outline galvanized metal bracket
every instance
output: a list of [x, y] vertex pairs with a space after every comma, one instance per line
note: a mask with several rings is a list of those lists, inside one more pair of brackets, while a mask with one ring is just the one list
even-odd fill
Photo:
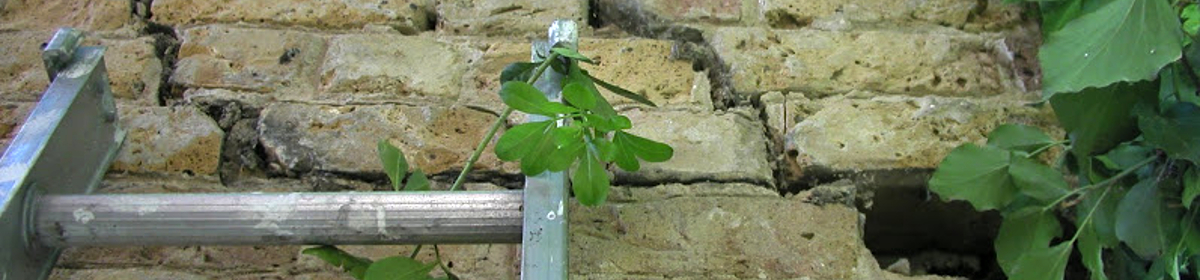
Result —
[[78, 30], [63, 28], [56, 33], [43, 51], [43, 57], [51, 83], [0, 160], [0, 238], [0, 280], [15, 279], [44, 279], [49, 275], [57, 258], [58, 249], [42, 245], [35, 240], [33, 210], [38, 196], [49, 194], [89, 194], [99, 183], [124, 139], [124, 132], [118, 127], [116, 111], [104, 62], [105, 47], [79, 47], [83, 34]]
[[[566, 279], [568, 275], [568, 240], [569, 235], [567, 207], [568, 197], [566, 177], [563, 172], [546, 172], [539, 175], [527, 177], [524, 192], [524, 219], [522, 235], [521, 279]], [[578, 28], [575, 22], [568, 20], [556, 20], [549, 29], [549, 40], [545, 42], [535, 42], [532, 47], [532, 60], [536, 62], [549, 55], [551, 47], [557, 46], [575, 49], [578, 45]], [[555, 71], [545, 71], [534, 86], [546, 94], [551, 101], [561, 100], [562, 81], [563, 75]], [[546, 116], [530, 115], [527, 121], [544, 121], [550, 119]]]

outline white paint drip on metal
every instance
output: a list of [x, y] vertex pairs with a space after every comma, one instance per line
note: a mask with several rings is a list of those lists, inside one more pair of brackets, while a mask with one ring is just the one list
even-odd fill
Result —
[[136, 212], [138, 216], [144, 216], [158, 211], [158, 206], [163, 203], [151, 197], [144, 199], [126, 198], [121, 200], [117, 205], [113, 205], [114, 210], [125, 212]]
[[376, 225], [380, 234], [387, 235], [388, 233], [386, 229], [386, 212], [383, 206], [379, 206], [376, 210], [376, 213], [375, 217], [376, 221]]
[[266, 203], [256, 205], [254, 209], [259, 216], [260, 222], [253, 227], [256, 229], [272, 230], [276, 235], [285, 236], [290, 236], [295, 234], [290, 231], [282, 229], [279, 224], [291, 216], [295, 210], [296, 201], [300, 197], [301, 193], [289, 193], [281, 199], [275, 200], [270, 200]]
[[76, 221], [82, 224], [87, 224], [96, 217], [95, 216], [94, 213], [84, 208], [80, 208], [73, 211], [73, 215]]

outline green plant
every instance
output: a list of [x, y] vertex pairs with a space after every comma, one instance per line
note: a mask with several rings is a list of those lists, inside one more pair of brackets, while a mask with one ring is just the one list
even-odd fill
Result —
[[[590, 59], [569, 48], [553, 47], [548, 57], [537, 63], [512, 63], [503, 70], [500, 77], [502, 85], [499, 95], [507, 107], [493, 124], [471, 155], [449, 191], [454, 191], [463, 185], [467, 174], [513, 110], [549, 117], [546, 121], [529, 122], [512, 127], [498, 140], [494, 149], [498, 158], [507, 161], [519, 161], [522, 172], [530, 177], [548, 171], [565, 171], [574, 167], [570, 176], [573, 194], [581, 204], [589, 206], [599, 205], [606, 200], [610, 184], [606, 166], [614, 162], [619, 168], [632, 172], [640, 169], [639, 159], [650, 162], [666, 161], [672, 157], [673, 149], [667, 145], [623, 131], [632, 127], [630, 119], [618, 113], [596, 88], [597, 84], [614, 93], [650, 106], [657, 106], [644, 97], [593, 77], [579, 66], [579, 62], [595, 63]], [[436, 258], [433, 262], [423, 263], [415, 259], [423, 246], [417, 246], [410, 256], [394, 256], [375, 261], [355, 256], [333, 246], [326, 245], [305, 249], [302, 253], [316, 256], [333, 265], [340, 267], [357, 279], [432, 279], [428, 274], [439, 266], [446, 275], [443, 279], [459, 279], [441, 261], [439, 248], [433, 245]], [[381, 139], [377, 145], [380, 159], [394, 191], [429, 191], [429, 181], [419, 167], [411, 172], [402, 150]], [[533, 85], [548, 67], [561, 74], [563, 104], [551, 101]]]
[[[1192, 203], [1200, 193], [1200, 99], [1197, 95], [1196, 59], [1200, 59], [1200, 46], [1194, 43], [1200, 20], [1196, 2], [1189, 0], [1067, 0], [1038, 2], [1045, 41], [1038, 56], [1043, 69], [1043, 102], [1049, 101], [1069, 139], [1064, 141], [1053, 140], [1036, 128], [1019, 125], [1002, 125], [989, 134], [986, 145], [964, 144], [949, 153], [929, 181], [929, 188], [944, 198], [969, 201], [977, 210], [998, 210], [1004, 218], [994, 245], [998, 263], [1010, 279], [1061, 279], [1073, 250], [1078, 250], [1081, 263], [1091, 272], [1091, 279], [1179, 279], [1184, 276], [1200, 277], [1200, 227], [1196, 217], [1200, 207]], [[1065, 147], [1050, 167], [1042, 161], [1041, 154], [1061, 146]], [[1059, 221], [1066, 221], [1074, 226], [1064, 227]], [[1075, 231], [1064, 236], [1064, 229]]]

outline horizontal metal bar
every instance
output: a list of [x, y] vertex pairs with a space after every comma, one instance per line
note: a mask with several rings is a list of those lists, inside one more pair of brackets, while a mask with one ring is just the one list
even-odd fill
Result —
[[433, 243], [518, 243], [521, 239], [522, 213], [522, 191], [468, 192], [357, 193], [314, 193], [170, 194], [90, 195], [50, 195], [39, 198], [36, 207], [36, 236], [41, 243], [54, 247], [106, 245], [249, 245], [292, 244], [410, 244]]

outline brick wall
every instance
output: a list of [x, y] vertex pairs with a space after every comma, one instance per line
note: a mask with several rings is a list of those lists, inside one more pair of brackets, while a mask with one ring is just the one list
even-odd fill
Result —
[[[901, 279], [907, 277], [883, 270], [864, 245], [864, 215], [881, 190], [923, 188], [923, 180], [953, 146], [979, 140], [996, 125], [1007, 122], [1037, 125], [1057, 134], [1049, 108], [1026, 106], [1037, 99], [1036, 31], [1019, 7], [996, 0], [686, 0], [484, 0], [268, 1], [246, 0], [9, 0], [0, 2], [0, 90], [0, 125], [7, 144], [47, 84], [39, 49], [59, 25], [88, 30], [87, 44], [108, 46], [107, 66], [128, 137], [100, 192], [121, 193], [385, 190], [385, 178], [374, 157], [374, 141], [385, 138], [402, 148], [413, 163], [434, 176], [435, 188], [446, 188], [492, 120], [504, 109], [496, 93], [498, 72], [508, 63], [527, 60], [530, 39], [543, 37], [552, 19], [574, 19], [582, 26], [580, 50], [600, 63], [586, 66], [596, 76], [647, 96], [661, 107], [645, 107], [606, 93], [634, 122], [634, 132], [675, 146], [675, 158], [665, 163], [646, 163], [640, 172], [613, 171], [615, 188], [608, 204], [593, 208], [571, 206], [571, 274], [578, 279]], [[316, 259], [299, 253], [301, 246], [71, 248], [60, 259], [54, 279], [335, 279], [347, 277]], [[519, 259], [517, 244], [443, 246], [444, 256], [466, 279], [517, 279]], [[471, 177], [474, 189], [520, 188], [519, 167], [485, 152]], [[822, 187], [839, 179], [850, 179], [850, 200], [824, 204]], [[412, 246], [347, 246], [348, 250], [374, 258], [407, 253]], [[514, 114], [509, 125], [523, 121], [524, 115]]]

